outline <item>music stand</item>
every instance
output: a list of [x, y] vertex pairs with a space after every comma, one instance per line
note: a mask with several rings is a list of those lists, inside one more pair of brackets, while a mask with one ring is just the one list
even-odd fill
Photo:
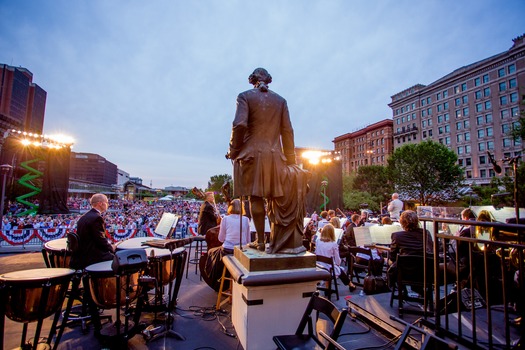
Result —
[[161, 218], [154, 231], [156, 234], [161, 236], [166, 239], [172, 238], [175, 231], [176, 226], [178, 222], [179, 216], [175, 215], [176, 214], [168, 213], [164, 212]]

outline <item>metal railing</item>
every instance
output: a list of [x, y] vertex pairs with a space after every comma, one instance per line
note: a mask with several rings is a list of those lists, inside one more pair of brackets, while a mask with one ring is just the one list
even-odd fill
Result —
[[[525, 225], [507, 224], [492, 222], [467, 221], [439, 218], [420, 218], [423, 226], [432, 232], [434, 244], [434, 318], [425, 320], [432, 324], [437, 334], [454, 340], [470, 348], [507, 349], [513, 348], [518, 342], [523, 341], [524, 328], [514, 324], [516, 320], [525, 316], [525, 282], [524, 270], [525, 246]], [[475, 236], [471, 238], [457, 236], [439, 229], [444, 224], [470, 225]], [[460, 270], [460, 258], [458, 249], [450, 253], [449, 247], [463, 245], [463, 251], [469, 251], [464, 261], [464, 274]], [[451, 277], [446, 268], [452, 259], [455, 263], [455, 276]], [[487, 237], [481, 233], [488, 233]]]

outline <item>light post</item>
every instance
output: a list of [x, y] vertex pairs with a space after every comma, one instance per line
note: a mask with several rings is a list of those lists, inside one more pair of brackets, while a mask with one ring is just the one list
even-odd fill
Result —
[[1, 231], [3, 225], [4, 201], [5, 194], [6, 180], [7, 175], [12, 168], [12, 166], [8, 164], [2, 164], [4, 165], [0, 165], [0, 170], [2, 178], [1, 198], [0, 199], [0, 229]]
[[[519, 224], [519, 215], [518, 192], [517, 184], [518, 168], [518, 163], [521, 157], [521, 155], [513, 157], [506, 157], [500, 161], [503, 163], [507, 163], [513, 166], [514, 178], [514, 183], [513, 181], [514, 188], [513, 195], [514, 201], [514, 205], [516, 220], [516, 224]], [[488, 151], [487, 152], [489, 159], [493, 166], [493, 170], [498, 174], [501, 174], [502, 171], [501, 166], [498, 165], [496, 160], [495, 160], [493, 155]]]
[[372, 165], [372, 154], [375, 152], [372, 150], [368, 150], [366, 151], [367, 157], [367, 159], [369, 163], [368, 165]]

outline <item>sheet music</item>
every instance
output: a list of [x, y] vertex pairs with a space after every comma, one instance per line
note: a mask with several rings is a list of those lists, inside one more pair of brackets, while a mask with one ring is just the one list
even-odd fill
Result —
[[384, 225], [382, 226], [373, 226], [369, 227], [369, 228], [371, 239], [373, 243], [386, 244], [390, 244], [391, 242], [391, 234], [394, 232], [401, 231], [402, 229], [401, 227], [392, 225]]
[[159, 235], [166, 237], [171, 237], [172, 232], [174, 231], [178, 221], [179, 217], [179, 216], [176, 215], [171, 213], [166, 213], [166, 212], [162, 215], [161, 219], [156, 227], [154, 232]]
[[372, 227], [354, 227], [354, 233], [357, 247], [358, 246], [363, 246], [372, 245], [373, 243], [369, 229]]

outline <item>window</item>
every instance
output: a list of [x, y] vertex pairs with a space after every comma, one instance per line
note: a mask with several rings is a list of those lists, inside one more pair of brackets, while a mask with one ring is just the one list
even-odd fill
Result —
[[465, 120], [463, 123], [463, 127], [466, 129], [468, 129], [470, 126], [470, 122], [469, 120]]
[[440, 100], [441, 98], [441, 93], [437, 93], [436, 96], [436, 100]]
[[427, 125], [426, 120], [423, 120], [422, 122], [422, 126], [424, 129]]
[[480, 129], [478, 130], [477, 131], [477, 135], [478, 139], [480, 139], [484, 137], [485, 137], [485, 131], [484, 129]]
[[467, 166], [471, 166], [472, 165], [471, 158], [467, 158], [465, 159], [466, 163]]
[[457, 134], [456, 139], [457, 137], [457, 141], [458, 143], [463, 142], [463, 134]]
[[503, 95], [505, 96], [501, 96], [500, 99], [500, 105], [503, 106], [508, 104], [508, 101], [507, 96]]
[[489, 177], [495, 177], [495, 171], [493, 169], [489, 169]]
[[481, 169], [480, 172], [480, 178], [485, 178], [486, 176], [486, 169]]
[[484, 142], [480, 143], [478, 143], [478, 150], [480, 151], [484, 151], [486, 150], [486, 146]]
[[463, 97], [462, 95], [462, 101], [464, 104], [468, 103], [468, 95], [464, 95]]
[[461, 83], [461, 91], [466, 91], [467, 89], [467, 83], [463, 83], [462, 85]]
[[481, 116], [478, 116], [477, 119], [477, 125], [479, 125], [483, 124], [484, 120], [485, 119]]
[[449, 108], [449, 102], [444, 102], [443, 106], [445, 110], [448, 110]]
[[438, 134], [440, 135], [444, 133], [444, 131], [443, 127], [438, 127]]
[[450, 145], [451, 141], [450, 137], [446, 136], [448, 137], [445, 137], [445, 143], [446, 145]]
[[455, 106], [459, 106], [461, 103], [461, 99], [460, 98], [456, 98], [455, 101]]
[[426, 110], [422, 110], [421, 112], [421, 116], [424, 117], [426, 117]]
[[449, 121], [449, 115], [450, 114], [446, 113], [444, 115], [444, 121]]
[[428, 119], [427, 122], [429, 127], [430, 126], [432, 125], [432, 119]]
[[483, 76], [483, 83], [488, 83], [489, 81], [489, 76], [490, 75], [486, 74], [484, 75]]
[[500, 111], [501, 119], [508, 118], [509, 116], [509, 110], [505, 110], [507, 109], [503, 110]]
[[494, 141], [487, 141], [487, 149], [490, 150], [494, 150]]
[[470, 179], [471, 177], [472, 179], [472, 171], [468, 170], [467, 172], [466, 170], [466, 178]]
[[456, 125], [456, 130], [461, 130], [462, 126], [462, 122], [457, 122]]
[[463, 154], [463, 150], [464, 150], [462, 146], [458, 147], [457, 148], [457, 153], [458, 155], [462, 155]]
[[471, 152], [471, 146], [469, 145], [465, 145], [465, 153], [470, 154]]
[[404, 123], [405, 123], [405, 119], [404, 115], [401, 119], [401, 122]]
[[500, 82], [499, 85], [499, 91], [501, 92], [506, 90], [506, 82]]
[[460, 110], [456, 110], [455, 113], [456, 118], [460, 118], [461, 116], [461, 111]]
[[485, 104], [485, 110], [490, 110], [491, 108], [491, 101], [486, 101]]
[[510, 125], [508, 124], [502, 124], [502, 133], [505, 134], [509, 133], [510, 131]]
[[444, 90], [443, 93], [443, 98], [447, 98], [448, 96], [448, 90]]
[[[429, 131], [428, 129], [428, 134], [430, 138], [433, 134], [432, 129], [431, 128]], [[415, 134], [414, 139], [416, 139], [416, 135]]]
[[513, 78], [509, 80], [508, 85], [509, 89], [515, 88], [517, 85], [516, 79], [514, 78]]
[[481, 112], [483, 109], [483, 104], [481, 103], [477, 103], [479, 104], [476, 104], [475, 108], [477, 113]]
[[426, 99], [422, 99], [421, 102], [421, 106], [425, 106], [426, 101], [424, 100]]
[[479, 90], [475, 92], [475, 97], [476, 99], [480, 99], [482, 98], [482, 94], [481, 90]]
[[504, 68], [500, 68], [498, 71], [498, 77], [502, 77], [505, 76], [505, 70]]
[[489, 137], [495, 136], [493, 134], [493, 127], [489, 127], [487, 128], [486, 129], [486, 135]]
[[428, 105], [429, 104], [431, 103], [431, 97], [427, 97], [426, 101]]
[[456, 94], [460, 92], [459, 86], [454, 86], [454, 93]]
[[427, 109], [427, 113], [429, 116], [432, 115], [432, 110], [433, 109], [429, 108]]
[[441, 112], [442, 110], [442, 105], [440, 104], [438, 105], [437, 106], [437, 112]]
[[427, 132], [425, 131], [423, 131], [423, 138], [426, 138], [427, 136]]
[[479, 163], [480, 165], [485, 164], [486, 164], [486, 156], [484, 155], [480, 156], [479, 157]]
[[475, 86], [479, 86], [481, 83], [481, 79], [478, 77], [474, 79], [474, 84]]
[[445, 125], [444, 129], [446, 133], [450, 133], [450, 125]]
[[513, 92], [515, 93], [511, 93], [510, 96], [510, 102], [513, 103], [517, 102], [518, 100], [518, 96], [517, 92]]
[[519, 109], [518, 107], [515, 107], [511, 108], [511, 115], [514, 116], [518, 116], [519, 114]]
[[464, 116], [468, 116], [469, 114], [469, 107], [465, 107], [464, 109], [463, 107], [463, 114]]
[[503, 147], [510, 147], [511, 145], [511, 139], [507, 138], [504, 138], [503, 141]]
[[485, 114], [485, 119], [486, 123], [492, 123], [493, 121], [492, 114], [487, 114], [486, 116]]
[[438, 123], [442, 123], [443, 121], [443, 116], [442, 115], [438, 115], [438, 118], [437, 116]]
[[508, 73], [510, 74], [515, 73], [516, 69], [515, 64], [512, 64], [508, 66]]
[[463, 166], [463, 159], [458, 159], [458, 164], [459, 166]]
[[483, 89], [484, 98], [485, 97], [489, 97], [490, 95], [490, 87], [487, 87]]
[[466, 132], [464, 135], [465, 141], [470, 141], [470, 132]]

